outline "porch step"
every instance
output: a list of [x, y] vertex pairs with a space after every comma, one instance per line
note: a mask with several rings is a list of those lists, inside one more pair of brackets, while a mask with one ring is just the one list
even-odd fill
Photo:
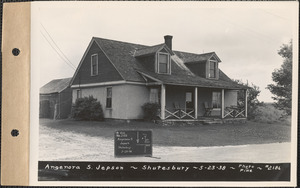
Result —
[[203, 123], [201, 121], [189, 120], [191, 121], [183, 120], [163, 120], [165, 121], [161, 121], [161, 125], [164, 126], [193, 126], [198, 125]]
[[203, 125], [221, 124], [223, 124], [223, 121], [220, 119], [214, 119], [210, 120], [203, 120], [202, 124], [203, 122]]
[[205, 119], [189, 120], [179, 120], [167, 119], [169, 120], [165, 120], [161, 121], [161, 125], [166, 126], [189, 126], [206, 125], [217, 124], [221, 124], [224, 122], [220, 119]]
[[193, 126], [204, 125], [223, 124], [227, 123], [228, 124], [239, 124], [244, 123], [247, 121], [246, 118], [228, 118], [224, 119], [214, 118], [211, 118], [207, 119], [192, 119], [188, 120], [178, 119], [169, 119], [157, 121], [159, 122], [157, 123], [163, 126]]
[[247, 118], [225, 118], [227, 119], [223, 119], [223, 123], [236, 124], [241, 124], [242, 123], [243, 124], [247, 122]]

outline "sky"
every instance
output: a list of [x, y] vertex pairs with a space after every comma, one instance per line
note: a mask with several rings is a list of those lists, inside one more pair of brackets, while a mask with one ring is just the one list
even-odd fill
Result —
[[230, 78], [237, 79], [259, 86], [261, 92], [258, 100], [266, 102], [273, 102], [271, 93], [266, 88], [268, 84], [273, 83], [271, 76], [274, 70], [280, 68], [283, 60], [277, 53], [282, 44], [287, 44], [292, 39], [297, 42], [297, 7], [297, 2], [81, 2], [50, 2], [33, 2], [32, 11], [32, 43], [35, 47], [32, 54], [38, 57], [40, 73], [39, 83], [40, 87], [54, 79], [72, 77], [89, 43], [93, 36], [97, 37], [147, 45], [156, 45], [164, 42], [164, 35], [173, 35], [172, 45], [174, 50], [196, 53], [200, 54], [214, 51], [222, 61], [219, 66]]

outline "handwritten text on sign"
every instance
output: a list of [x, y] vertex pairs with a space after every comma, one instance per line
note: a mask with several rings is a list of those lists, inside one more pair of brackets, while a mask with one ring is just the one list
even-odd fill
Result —
[[152, 132], [150, 131], [137, 131], [129, 130], [131, 131], [125, 130], [121, 130], [123, 131], [116, 131], [115, 134], [115, 155], [119, 157], [122, 156], [135, 156], [139, 155], [144, 156], [152, 156]]

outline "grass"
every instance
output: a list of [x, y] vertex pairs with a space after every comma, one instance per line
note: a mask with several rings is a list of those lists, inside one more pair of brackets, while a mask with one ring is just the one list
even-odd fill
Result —
[[197, 147], [204, 146], [219, 146], [234, 145], [257, 144], [269, 143], [290, 142], [291, 126], [285, 123], [277, 122], [272, 124], [266, 123], [261, 123], [248, 121], [246, 124], [227, 124], [205, 125], [191, 126], [185, 127], [181, 126], [173, 127], [163, 127], [153, 123], [149, 122], [132, 121], [129, 123], [121, 121], [115, 121], [109, 120], [102, 122], [86, 121], [64, 120], [56, 120], [40, 119], [40, 126], [44, 126], [61, 131], [73, 132], [87, 135], [93, 137], [103, 137], [107, 139], [114, 139], [114, 132], [118, 130], [132, 130], [136, 129], [141, 130], [152, 130], [153, 138], [153, 145], [170, 146], [193, 146]]

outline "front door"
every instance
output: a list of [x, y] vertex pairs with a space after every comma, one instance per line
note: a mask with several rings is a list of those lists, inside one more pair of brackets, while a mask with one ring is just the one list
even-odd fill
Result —
[[186, 112], [188, 112], [194, 109], [193, 94], [192, 92], [186, 92], [186, 98], [185, 102]]

